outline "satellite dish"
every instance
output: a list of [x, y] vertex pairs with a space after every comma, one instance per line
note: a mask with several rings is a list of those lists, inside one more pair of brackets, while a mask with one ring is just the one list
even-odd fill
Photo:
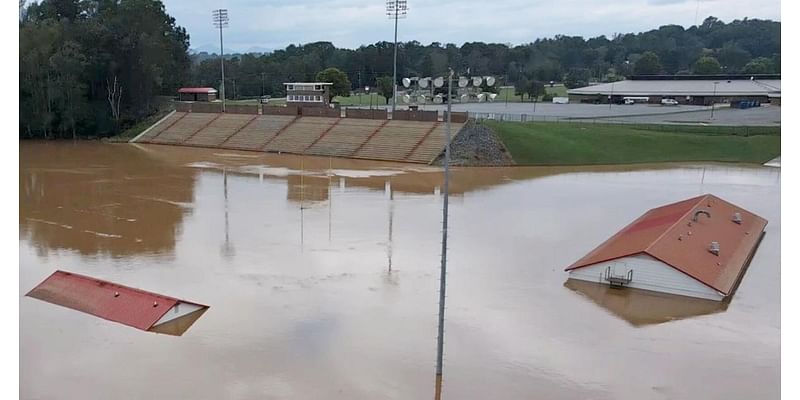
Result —
[[467, 86], [469, 82], [469, 81], [467, 78], [463, 77], [459, 77], [458, 86], [462, 88]]
[[478, 76], [472, 78], [473, 86], [477, 87], [481, 85], [482, 81], [482, 77]]
[[430, 80], [431, 79], [430, 77], [426, 77], [419, 80], [419, 84], [420, 88], [427, 88]]
[[495, 84], [495, 78], [491, 76], [488, 76], [485, 78], [487, 86], [491, 87], [492, 86]]
[[485, 98], [485, 94], [483, 93], [481, 93], [477, 95], [478, 102], [483, 102]]
[[406, 93], [403, 97], [403, 102], [405, 103], [409, 103], [411, 99], [411, 97], [407, 94]]
[[490, 102], [494, 101], [494, 100], [497, 96], [497, 94], [495, 93], [491, 93], [488, 95], [488, 99]]
[[424, 104], [426, 101], [426, 99], [424, 95], [420, 95], [418, 98], [418, 103]]
[[433, 100], [435, 102], [433, 103], [439, 104], [443, 102], [443, 99], [441, 95], [436, 95]]
[[444, 82], [444, 81], [443, 77], [436, 77], [433, 82], [435, 87], [439, 88], [443, 86]]
[[403, 78], [402, 81], [403, 86], [407, 88], [410, 86], [411, 82], [412, 81], [408, 78]]
[[467, 102], [468, 98], [468, 95], [464, 94], [460, 96], [460, 98], [461, 102]]

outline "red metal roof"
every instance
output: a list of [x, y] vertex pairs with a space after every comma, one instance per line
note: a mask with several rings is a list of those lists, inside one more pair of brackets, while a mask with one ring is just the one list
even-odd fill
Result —
[[27, 296], [90, 314], [102, 318], [144, 330], [151, 328], [164, 314], [179, 302], [202, 305], [117, 284], [81, 275], [58, 270], [30, 291]]
[[[627, 226], [582, 258], [566, 268], [567, 271], [623, 257], [639, 254], [647, 254], [694, 278], [704, 284], [726, 295], [730, 294], [756, 248], [767, 223], [765, 219], [712, 195], [708, 194], [652, 209]], [[712, 240], [720, 244], [719, 256], [712, 254], [709, 250]], [[695, 222], [691, 220], [700, 209], [711, 213], [711, 218], [702, 213]], [[734, 212], [741, 215], [741, 225], [733, 222]]]
[[217, 90], [213, 88], [203, 87], [199, 88], [181, 88], [177, 91], [180, 93], [193, 93], [200, 94], [217, 93]]

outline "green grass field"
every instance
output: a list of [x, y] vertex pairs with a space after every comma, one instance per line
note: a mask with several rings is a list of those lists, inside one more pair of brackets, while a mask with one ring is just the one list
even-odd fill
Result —
[[370, 106], [370, 97], [372, 106], [384, 106], [387, 104], [384, 96], [379, 95], [375, 93], [371, 93], [370, 95], [355, 95], [347, 97], [338, 96], [334, 98], [333, 102], [339, 102], [340, 105], [345, 106], [361, 105]]
[[[521, 102], [521, 96], [515, 94], [515, 90], [512, 86], [512, 88], [503, 87], [498, 90], [498, 95], [495, 100], [495, 102], [506, 102], [506, 98], [508, 102]], [[545, 88], [547, 93], [557, 97], [567, 97], [567, 90], [564, 86], [560, 84], [551, 87], [546, 83]], [[525, 98], [526, 102], [531, 101], [527, 95]], [[538, 100], [541, 101], [541, 96]]]
[[780, 127], [769, 127], [744, 129], [740, 128], [661, 125], [629, 125], [566, 123], [527, 123], [487, 121], [485, 123], [496, 131], [517, 163], [521, 165], [563, 165], [618, 164], [660, 162], [703, 161], [762, 163], [780, 155]]

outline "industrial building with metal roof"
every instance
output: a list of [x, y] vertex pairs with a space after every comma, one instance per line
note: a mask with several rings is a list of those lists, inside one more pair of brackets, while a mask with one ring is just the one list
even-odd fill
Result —
[[650, 210], [583, 257], [568, 267], [569, 278], [606, 284], [720, 301], [732, 295], [744, 273], [760, 241], [767, 223], [765, 219], [712, 195], [707, 194]]
[[653, 103], [659, 103], [663, 99], [673, 99], [682, 104], [703, 105], [728, 102], [733, 103], [744, 100], [753, 100], [765, 103], [777, 98], [779, 103], [781, 88], [780, 75], [712, 75], [708, 76], [634, 76], [629, 79], [620, 81], [587, 86], [566, 91], [572, 102], [609, 103], [622, 103], [626, 97], [647, 98], [646, 102]]

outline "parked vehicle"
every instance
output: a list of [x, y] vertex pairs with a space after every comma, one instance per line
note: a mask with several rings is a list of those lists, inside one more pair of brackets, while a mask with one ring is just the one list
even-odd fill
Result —
[[569, 102], [569, 98], [567, 97], [553, 97], [552, 102], [554, 104], [568, 104]]
[[638, 102], [639, 103], [648, 103], [649, 99], [649, 97], [645, 97], [641, 96], [642, 97], [624, 97], [622, 102], [626, 105], [632, 105]]
[[679, 104], [677, 100], [673, 99], [662, 99], [661, 102], [662, 105], [672, 106], [676, 106]]

